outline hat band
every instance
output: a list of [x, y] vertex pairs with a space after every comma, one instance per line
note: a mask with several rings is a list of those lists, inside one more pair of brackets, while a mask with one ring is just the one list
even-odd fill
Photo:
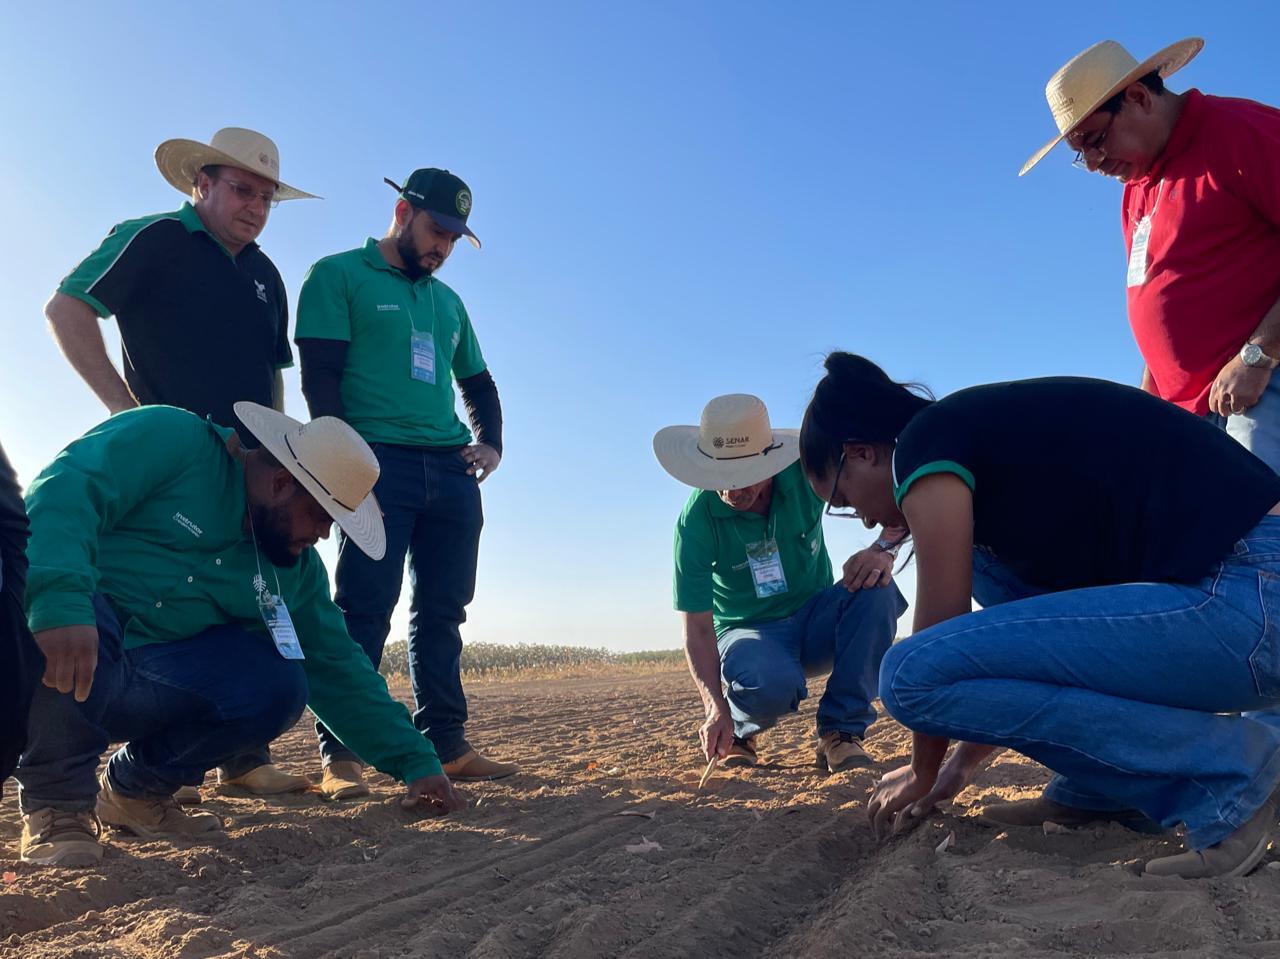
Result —
[[333, 493], [328, 488], [315, 474], [306, 467], [298, 457], [292, 446], [288, 435], [286, 434], [284, 439], [290, 453], [294, 458], [296, 464], [319, 486], [322, 491], [332, 499], [338, 505], [349, 512], [355, 512], [357, 508], [349, 506], [343, 502]]
[[703, 450], [700, 445], [696, 447], [699, 453], [708, 458], [719, 462], [739, 460], [759, 456], [765, 456], [772, 450], [778, 449], [782, 447], [782, 443], [776, 443], [768, 446], [758, 453], [744, 454], [739, 456], [719, 457], [708, 454]]

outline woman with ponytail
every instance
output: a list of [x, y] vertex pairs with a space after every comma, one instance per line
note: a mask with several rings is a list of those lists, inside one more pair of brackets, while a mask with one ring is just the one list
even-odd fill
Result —
[[1280, 477], [1213, 425], [1137, 389], [1092, 379], [1052, 378], [977, 386], [933, 402], [921, 388], [897, 383], [866, 358], [834, 352], [804, 417], [799, 448], [806, 478], [831, 511], [853, 511], [866, 523], [908, 527], [918, 567], [913, 636], [890, 649], [882, 664], [879, 693], [888, 712], [913, 731], [912, 763], [885, 776], [874, 789], [868, 807], [876, 835], [896, 834], [963, 789], [994, 750], [1009, 746], [1058, 773], [1039, 799], [987, 807], [982, 818], [1001, 827], [1115, 821], [1146, 831], [1185, 825], [1188, 852], [1147, 862], [1147, 874], [1192, 877], [1246, 874], [1263, 858], [1280, 805], [1280, 725], [1248, 711], [1280, 707]]

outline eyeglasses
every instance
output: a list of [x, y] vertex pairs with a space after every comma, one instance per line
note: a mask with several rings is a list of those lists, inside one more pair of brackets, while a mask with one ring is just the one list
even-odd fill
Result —
[[259, 191], [244, 183], [224, 177], [216, 177], [222, 182], [228, 186], [237, 198], [243, 202], [248, 203], [255, 199], [261, 200], [267, 209], [273, 209], [277, 207], [280, 201], [275, 197], [275, 191]]
[[1077, 144], [1072, 144], [1069, 139], [1067, 144], [1076, 150], [1072, 163], [1073, 167], [1088, 171], [1089, 167], [1085, 158], [1085, 153], [1095, 153], [1100, 155], [1100, 159], [1105, 157], [1105, 144], [1119, 111], [1111, 114], [1108, 122], [1103, 128], [1085, 135]]
[[839, 479], [845, 463], [846, 455], [843, 449], [838, 462], [837, 470], [832, 485], [831, 491], [827, 498], [827, 502], [823, 515], [835, 518], [863, 519], [856, 509], [850, 508], [837, 511], [833, 508], [832, 503], [837, 490]]

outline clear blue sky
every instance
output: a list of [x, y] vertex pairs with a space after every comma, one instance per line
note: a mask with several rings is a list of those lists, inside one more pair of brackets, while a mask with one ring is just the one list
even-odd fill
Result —
[[[972, 383], [1045, 374], [1082, 374], [1135, 382], [1141, 366], [1125, 320], [1118, 185], [1071, 169], [1065, 147], [1020, 181], [1017, 168], [1053, 131], [1042, 86], [1065, 60], [1098, 39], [1116, 38], [1141, 58], [1188, 34], [1206, 37], [1207, 48], [1171, 85], [1280, 103], [1274, 48], [1280, 4], [1173, 3], [701, 3], [243, 4], [8, 4], [0, 11], [1, 259], [0, 437], [26, 482], [66, 443], [103, 417], [101, 407], [61, 358], [46, 332], [41, 307], [62, 276], [118, 221], [180, 204], [151, 161], [156, 144], [169, 137], [208, 138], [219, 126], [251, 126], [278, 141], [285, 179], [326, 199], [287, 203], [274, 212], [260, 242], [281, 270], [293, 301], [309, 263], [384, 232], [394, 198], [381, 181], [427, 164], [448, 167], [470, 183], [482, 253], [461, 244], [441, 275], [465, 300], [504, 401], [507, 458], [484, 490], [487, 521], [468, 640], [578, 643], [628, 649], [678, 646], [678, 620], [670, 608], [670, 530], [686, 494], [653, 460], [649, 439], [661, 425], [695, 422], [710, 395], [743, 390], [764, 397], [778, 426], [796, 426], [828, 349], [863, 351], [899, 377], [925, 381], [941, 394]], [[868, 537], [832, 522], [827, 537], [837, 564]], [[306, 418], [296, 368], [286, 374], [288, 412]]]

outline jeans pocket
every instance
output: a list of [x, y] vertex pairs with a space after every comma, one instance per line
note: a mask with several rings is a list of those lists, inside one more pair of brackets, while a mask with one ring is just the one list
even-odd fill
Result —
[[1262, 636], [1249, 657], [1249, 662], [1256, 688], [1261, 696], [1273, 699], [1280, 699], [1280, 576], [1261, 571], [1258, 575], [1258, 586], [1264, 621]]

